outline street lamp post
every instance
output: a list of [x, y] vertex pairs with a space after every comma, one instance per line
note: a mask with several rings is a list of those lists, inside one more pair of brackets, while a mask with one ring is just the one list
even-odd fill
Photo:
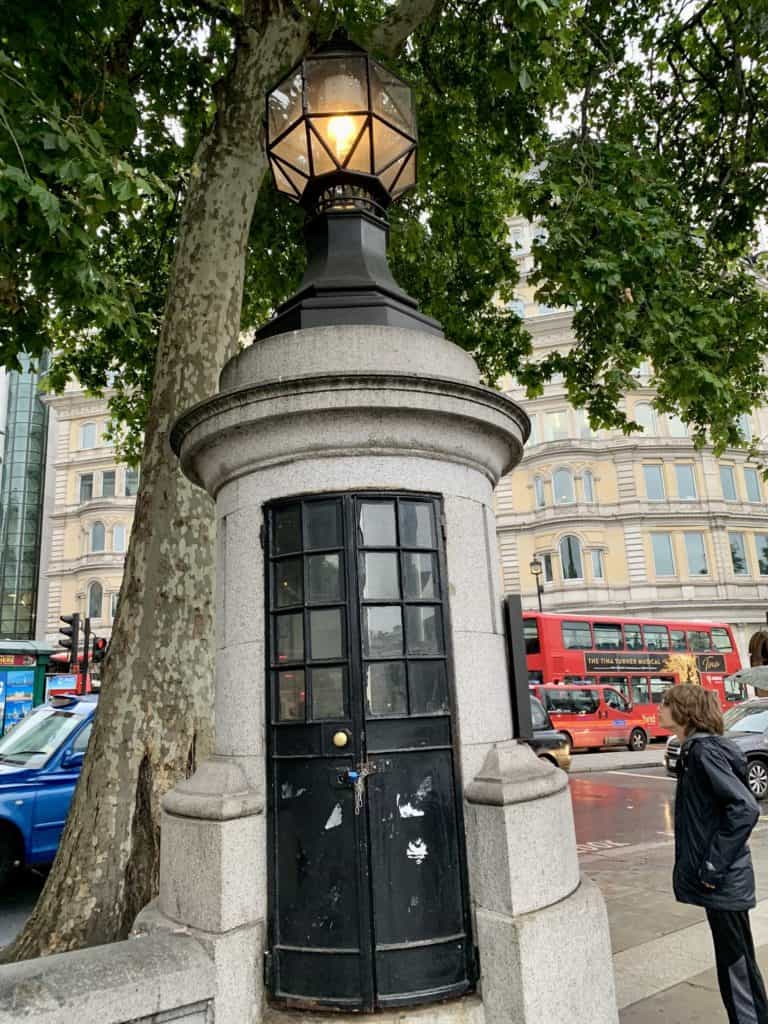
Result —
[[408, 328], [442, 335], [441, 325], [418, 310], [417, 302], [396, 283], [387, 264], [387, 208], [416, 184], [417, 133], [411, 89], [362, 49], [338, 32], [331, 41], [303, 59], [267, 96], [266, 132], [267, 152], [276, 190], [306, 210], [307, 267], [298, 291], [279, 307], [275, 316], [256, 333], [261, 339], [293, 330], [353, 323]]
[[541, 582], [541, 577], [543, 570], [543, 566], [538, 557], [534, 557], [530, 563], [530, 570], [535, 579], [539, 611], [542, 612], [542, 600], [543, 586]]

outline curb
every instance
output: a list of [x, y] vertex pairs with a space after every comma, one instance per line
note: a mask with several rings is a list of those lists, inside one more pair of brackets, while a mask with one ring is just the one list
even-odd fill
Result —
[[618, 770], [630, 770], [646, 768], [664, 768], [663, 762], [656, 760], [648, 761], [625, 763], [619, 762], [611, 764], [580, 766], [575, 768], [574, 761], [572, 761], [569, 773], [571, 775], [600, 772], [608, 772]]

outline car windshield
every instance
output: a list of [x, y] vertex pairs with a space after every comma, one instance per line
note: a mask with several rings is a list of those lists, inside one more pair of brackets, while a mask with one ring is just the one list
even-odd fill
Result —
[[0, 741], [0, 765], [15, 765], [29, 767], [41, 767], [83, 720], [81, 716], [66, 710], [42, 705], [30, 712], [8, 733]]
[[768, 707], [764, 705], [751, 707], [742, 705], [731, 709], [724, 714], [724, 725], [727, 732], [748, 732], [761, 733], [768, 728]]

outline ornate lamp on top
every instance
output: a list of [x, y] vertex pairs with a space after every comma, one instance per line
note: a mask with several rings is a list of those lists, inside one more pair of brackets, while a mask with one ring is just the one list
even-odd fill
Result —
[[416, 327], [441, 333], [439, 323], [420, 313], [416, 302], [395, 283], [386, 261], [387, 207], [416, 183], [416, 128], [411, 91], [406, 84], [339, 32], [331, 40], [301, 61], [267, 96], [266, 142], [275, 188], [307, 211], [306, 238], [309, 263], [298, 292], [279, 308], [276, 315], [257, 335], [262, 337], [300, 328], [346, 323], [361, 323]]

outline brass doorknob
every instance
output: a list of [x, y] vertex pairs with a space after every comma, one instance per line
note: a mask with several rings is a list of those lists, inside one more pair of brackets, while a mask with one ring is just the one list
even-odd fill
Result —
[[338, 748], [343, 748], [349, 743], [349, 734], [345, 731], [340, 730], [333, 735], [333, 745]]

